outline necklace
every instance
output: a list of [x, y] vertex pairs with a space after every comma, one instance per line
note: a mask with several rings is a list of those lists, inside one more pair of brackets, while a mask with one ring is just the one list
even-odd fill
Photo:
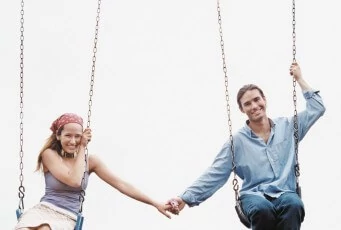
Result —
[[61, 156], [67, 158], [75, 158], [77, 154], [77, 152], [73, 153], [69, 153], [64, 151], [63, 149], [61, 152]]

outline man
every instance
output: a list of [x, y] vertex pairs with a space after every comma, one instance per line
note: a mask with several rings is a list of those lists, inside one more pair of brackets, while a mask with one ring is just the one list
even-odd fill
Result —
[[[239, 130], [233, 137], [233, 142], [237, 175], [243, 180], [240, 196], [243, 212], [250, 222], [252, 230], [299, 230], [305, 214], [303, 203], [296, 191], [295, 158], [294, 119], [282, 117], [273, 120], [267, 117], [266, 110], [267, 101], [263, 92], [258, 86], [250, 84], [242, 87], [237, 94], [237, 101], [241, 112], [246, 114], [248, 118], [244, 127]], [[211, 196], [226, 183], [232, 171], [231, 141], [228, 141], [217, 156], [211, 166], [189, 187], [178, 197], [171, 200], [178, 203], [170, 211], [175, 214], [182, 210], [186, 204], [191, 207], [198, 205]], [[295, 63], [290, 66], [290, 73], [299, 85], [306, 101], [306, 109], [297, 115], [299, 141], [301, 141], [313, 124], [324, 114], [325, 110], [322, 100], [317, 91], [313, 90], [302, 77], [299, 65]]]

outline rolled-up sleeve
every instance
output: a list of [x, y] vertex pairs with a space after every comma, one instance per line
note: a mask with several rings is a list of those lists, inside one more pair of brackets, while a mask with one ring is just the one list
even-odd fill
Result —
[[298, 114], [298, 119], [299, 135], [301, 141], [308, 131], [317, 120], [324, 114], [326, 109], [324, 105], [323, 101], [317, 90], [312, 90], [314, 91], [309, 91], [303, 92], [303, 95], [306, 101], [306, 109]]

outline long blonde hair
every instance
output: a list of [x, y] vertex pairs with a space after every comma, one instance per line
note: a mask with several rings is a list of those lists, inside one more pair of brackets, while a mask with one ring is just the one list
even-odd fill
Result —
[[43, 171], [42, 156], [42, 154], [45, 150], [50, 149], [55, 150], [61, 157], [62, 155], [62, 148], [61, 144], [59, 140], [57, 140], [57, 136], [61, 135], [61, 133], [63, 129], [63, 127], [61, 127], [58, 132], [57, 134], [52, 133], [49, 138], [48, 138], [40, 151], [38, 156], [36, 170], [34, 171]]

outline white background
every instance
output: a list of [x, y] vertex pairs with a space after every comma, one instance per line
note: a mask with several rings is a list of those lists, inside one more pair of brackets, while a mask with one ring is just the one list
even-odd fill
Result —
[[[215, 1], [193, 0], [176, 0], [168, 1], [152, 0], [136, 1], [102, 1], [95, 82], [91, 121], [93, 136], [88, 152], [98, 154], [115, 173], [128, 181], [153, 198], [162, 202], [179, 194], [197, 178], [210, 164], [228, 137], [224, 81]], [[97, 2], [93, 0], [51, 1], [34, 0], [25, 2], [24, 145], [24, 183], [26, 190], [25, 205], [26, 209], [37, 203], [43, 194], [44, 186], [42, 175], [34, 172], [37, 155], [45, 140], [50, 134], [49, 128], [52, 121], [64, 112], [76, 112], [86, 119], [88, 107], [92, 53]], [[297, 60], [300, 64], [305, 78], [313, 88], [320, 90], [327, 109], [326, 113], [313, 127], [300, 145], [301, 179], [307, 215], [301, 229], [339, 229], [340, 207], [339, 191], [341, 171], [339, 166], [340, 152], [338, 144], [341, 134], [339, 88], [341, 46], [339, 0], [298, 0], [296, 6]], [[292, 28], [291, 1], [252, 0], [234, 1], [221, 0], [226, 57], [228, 69], [233, 131], [241, 127], [246, 118], [236, 107], [236, 91], [244, 84], [254, 83], [262, 87], [268, 99], [268, 113], [270, 117], [293, 115], [292, 81], [288, 71], [292, 58]], [[161, 215], [154, 208], [125, 197], [92, 174], [84, 203], [85, 229], [147, 229], [151, 230], [168, 229], [243, 229], [235, 213], [231, 180], [212, 197], [198, 207], [184, 209], [180, 216], [173, 216], [171, 221]], [[1, 121], [0, 216], [1, 229], [12, 229], [16, 222], [15, 213], [18, 203], [17, 190], [19, 183], [19, 70], [20, 1], [10, 1], [0, 0], [0, 49], [1, 81], [0, 85]], [[298, 110], [304, 109], [304, 100], [298, 87]]]

